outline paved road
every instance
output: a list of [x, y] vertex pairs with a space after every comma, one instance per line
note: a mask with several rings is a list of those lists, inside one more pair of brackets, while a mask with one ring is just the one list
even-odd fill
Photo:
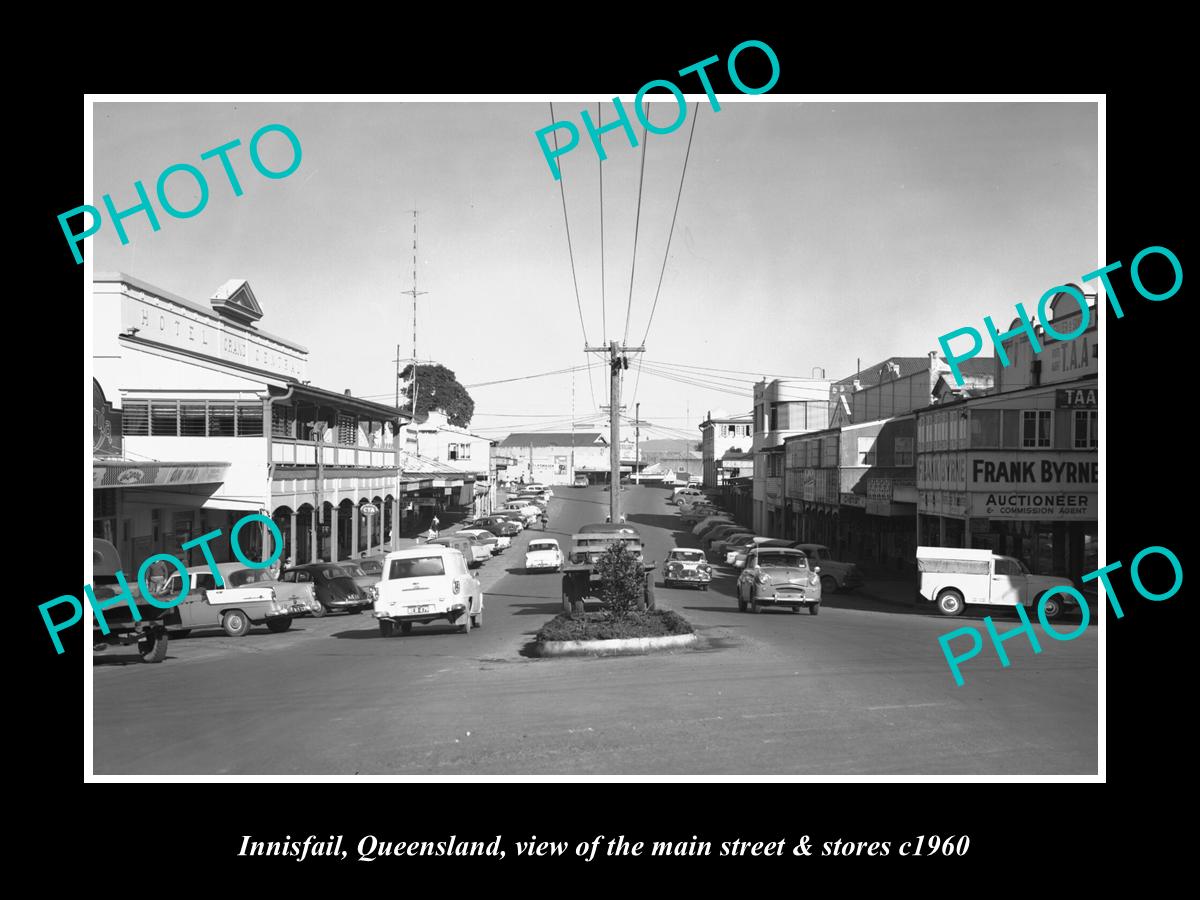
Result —
[[[525, 655], [533, 634], [560, 609], [560, 581], [554, 574], [526, 575], [517, 568], [535, 528], [480, 570], [485, 592], [485, 626], [463, 637], [444, 625], [416, 626], [412, 635], [383, 639], [372, 617], [341, 615], [299, 620], [282, 636], [257, 628], [244, 638], [194, 636], [172, 641], [169, 658], [161, 665], [141, 665], [132, 654], [108, 651], [95, 657], [94, 756], [97, 774], [658, 774], [1094, 774], [1097, 769], [1097, 628], [1068, 643], [1044, 640], [1037, 656], [1023, 637], [1008, 642], [1011, 667], [1003, 669], [991, 649], [964, 665], [965, 687], [955, 687], [936, 637], [967, 623], [847, 593], [827, 598], [818, 617], [768, 609], [756, 616], [737, 612], [731, 573], [719, 575], [710, 591], [657, 588], [657, 602], [688, 617], [703, 638], [695, 649], [642, 657], [540, 660]], [[645, 536], [650, 558], [660, 561], [670, 547], [695, 541], [674, 531], [676, 519], [660, 488], [630, 487], [623, 495], [630, 520]], [[551, 502], [551, 535], [565, 543], [574, 527], [604, 518], [608, 495], [599, 488], [562, 488]]]

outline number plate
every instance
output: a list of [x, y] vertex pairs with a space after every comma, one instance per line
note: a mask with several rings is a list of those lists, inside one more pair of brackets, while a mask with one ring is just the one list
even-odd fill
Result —
[[418, 614], [430, 612], [433, 606], [425, 605], [420, 606], [410, 606], [406, 607], [406, 611], [411, 614]]
[[294, 605], [289, 609], [293, 613], [303, 613], [307, 611], [307, 607], [300, 605]]

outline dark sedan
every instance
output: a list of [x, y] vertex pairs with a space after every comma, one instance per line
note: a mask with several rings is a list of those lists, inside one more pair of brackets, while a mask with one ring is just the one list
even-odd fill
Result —
[[358, 585], [348, 572], [339, 565], [331, 563], [313, 563], [286, 569], [280, 573], [279, 581], [288, 582], [305, 582], [313, 584], [316, 597], [321, 609], [312, 613], [313, 617], [321, 617], [332, 611], [341, 610], [354, 615], [372, 606], [372, 600], [366, 591]]

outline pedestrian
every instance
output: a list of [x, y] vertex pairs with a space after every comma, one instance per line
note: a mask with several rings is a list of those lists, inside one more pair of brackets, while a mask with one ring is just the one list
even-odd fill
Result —
[[432, 519], [431, 524], [431, 531], [434, 531], [433, 537], [437, 537], [437, 534], [439, 530], [440, 522], [438, 518], [435, 513]]
[[169, 575], [168, 568], [166, 561], [160, 558], [150, 565], [148, 572], [149, 576], [149, 585], [151, 593], [156, 595], [161, 593], [162, 587]]
[[548, 511], [544, 510], [540, 513], [541, 530], [544, 532], [546, 530], [548, 523]]

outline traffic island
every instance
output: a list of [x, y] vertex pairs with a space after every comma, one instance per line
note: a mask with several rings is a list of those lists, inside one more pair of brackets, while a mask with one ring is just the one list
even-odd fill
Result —
[[542, 657], [623, 655], [638, 654], [683, 648], [695, 642], [697, 638], [691, 623], [670, 609], [647, 611], [633, 611], [617, 618], [606, 612], [597, 612], [580, 615], [559, 614], [537, 633], [533, 647], [534, 655]]

